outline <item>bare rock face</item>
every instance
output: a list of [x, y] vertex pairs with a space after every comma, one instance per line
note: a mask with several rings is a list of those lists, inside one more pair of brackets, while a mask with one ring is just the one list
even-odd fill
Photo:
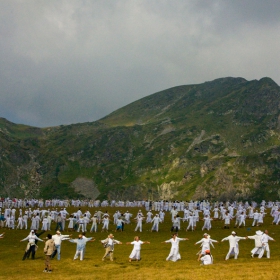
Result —
[[159, 198], [165, 200], [169, 200], [174, 198], [177, 194], [176, 188], [177, 184], [176, 182], [172, 181], [169, 183], [164, 183], [159, 186], [158, 187]]
[[77, 193], [81, 194], [85, 197], [91, 199], [96, 199], [99, 195], [100, 193], [96, 185], [93, 180], [88, 179], [79, 177], [80, 178], [77, 178], [71, 183], [71, 187], [73, 187]]

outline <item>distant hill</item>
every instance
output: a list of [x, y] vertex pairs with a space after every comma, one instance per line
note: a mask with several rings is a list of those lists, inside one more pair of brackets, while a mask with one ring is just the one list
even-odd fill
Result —
[[201, 84], [180, 86], [165, 90], [143, 98], [115, 111], [99, 121], [40, 129], [11, 123], [4, 119], [0, 119], [0, 165], [0, 195], [52, 198], [57, 197], [77, 197], [119, 199], [217, 199], [221, 200], [234, 199], [276, 199], [280, 197], [280, 87], [270, 78], [250, 81], [240, 78], [227, 77]]

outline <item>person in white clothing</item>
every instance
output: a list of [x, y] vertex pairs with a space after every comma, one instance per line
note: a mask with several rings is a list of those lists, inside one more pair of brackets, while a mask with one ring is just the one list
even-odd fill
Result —
[[182, 241], [188, 240], [188, 238], [179, 238], [177, 235], [177, 233], [173, 233], [172, 236], [172, 238], [166, 241], [162, 242], [163, 243], [171, 243], [171, 249], [169, 254], [167, 258], [166, 257], [166, 261], [170, 261], [168, 260], [175, 262], [180, 259], [181, 259], [181, 256], [179, 252], [179, 242]]
[[253, 227], [258, 224], [259, 214], [257, 209], [253, 214], [253, 221], [252, 225]]
[[86, 243], [90, 241], [91, 242], [95, 241], [96, 240], [91, 237], [89, 238], [83, 238], [83, 235], [81, 234], [80, 233], [78, 239], [70, 239], [69, 241], [77, 244], [76, 251], [75, 255], [74, 256], [73, 260], [76, 260], [80, 255], [80, 260], [82, 261], [84, 257], [84, 253], [86, 245]]
[[213, 248], [214, 247], [213, 244], [215, 242], [219, 243], [217, 242], [219, 241], [211, 239], [210, 237], [211, 236], [206, 233], [204, 233], [203, 238], [194, 244], [196, 245], [201, 243], [201, 249], [198, 254], [199, 254], [198, 258], [198, 262], [200, 260], [202, 255], [204, 255], [206, 250], [209, 250], [210, 252], [210, 246], [211, 244]]
[[245, 237], [240, 237], [235, 235], [237, 234], [233, 231], [230, 236], [226, 237], [221, 240], [221, 242], [228, 240], [229, 241], [229, 245], [230, 247], [228, 253], [225, 258], [225, 260], [228, 260], [231, 254], [234, 253], [234, 259], [237, 259], [239, 253], [239, 249], [238, 242], [242, 239], [248, 239]]
[[247, 236], [248, 239], [253, 239], [255, 242], [255, 249], [254, 247], [251, 251], [251, 257], [253, 258], [255, 254], [260, 254], [263, 249], [262, 241], [261, 240], [263, 233], [262, 231], [258, 230], [254, 236]]
[[205, 255], [204, 256], [200, 258], [201, 262], [201, 265], [208, 265], [213, 264], [213, 258], [211, 254], [210, 250], [206, 250], [205, 253]]
[[133, 249], [129, 257], [129, 262], [134, 261], [132, 260], [139, 261], [141, 259], [140, 256], [141, 245], [147, 243], [145, 244], [150, 244], [150, 242], [148, 241], [141, 241], [139, 236], [135, 236], [134, 241], [132, 242], [128, 242], [125, 244], [130, 245], [128, 244], [134, 245]]
[[261, 242], [262, 242], [263, 249], [259, 254], [258, 258], [262, 258], [262, 257], [264, 253], [265, 250], [266, 252], [267, 259], [268, 258], [270, 258], [270, 250], [268, 242], [270, 240], [275, 242], [275, 240], [271, 237], [268, 235], [268, 230], [265, 230], [261, 238]]
[[136, 231], [139, 229], [140, 232], [142, 232], [142, 222], [144, 218], [142, 215], [138, 214], [136, 218], [134, 218], [137, 222], [137, 224], [135, 230]]
[[19, 241], [21, 242], [27, 240], [28, 240], [28, 243], [23, 257], [22, 260], [25, 260], [27, 256], [31, 253], [32, 255], [32, 259], [36, 258], [35, 257], [35, 254], [37, 246], [35, 243], [36, 240], [43, 242], [43, 240], [36, 236], [34, 230], [31, 230], [30, 234], [25, 238]]
[[54, 241], [56, 249], [52, 255], [51, 254], [51, 258], [55, 258], [54, 257], [57, 253], [57, 260], [60, 260], [61, 250], [61, 243], [63, 240], [67, 240], [71, 239], [69, 237], [73, 235], [61, 235], [60, 231], [57, 231], [55, 235], [52, 236], [52, 238]]
[[159, 230], [159, 224], [161, 221], [161, 220], [158, 214], [157, 213], [153, 219], [152, 218], [153, 225], [151, 229], [151, 231], [155, 231], [158, 232]]

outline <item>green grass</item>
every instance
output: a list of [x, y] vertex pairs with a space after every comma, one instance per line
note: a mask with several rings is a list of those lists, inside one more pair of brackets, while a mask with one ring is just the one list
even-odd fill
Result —
[[[179, 237], [188, 237], [189, 241], [180, 242], [181, 260], [175, 263], [165, 261], [170, 249], [170, 244], [160, 244], [170, 238], [171, 216], [167, 214], [164, 223], [160, 224], [160, 232], [149, 232], [152, 224], [144, 224], [142, 233], [134, 233], [135, 223], [125, 226], [125, 231], [114, 233], [116, 239], [124, 243], [133, 241], [134, 236], [139, 234], [142, 241], [148, 241], [152, 243], [142, 245], [141, 256], [142, 260], [138, 262], [128, 263], [128, 257], [132, 249], [132, 245], [116, 245], [114, 256], [116, 261], [112, 262], [106, 259], [103, 263], [101, 259], [104, 253], [104, 249], [99, 240], [106, 238], [107, 233], [101, 233], [99, 228], [97, 233], [91, 234], [88, 231], [87, 236], [94, 236], [97, 241], [88, 243], [84, 261], [72, 260], [77, 246], [67, 241], [63, 241], [62, 246], [61, 261], [52, 260], [53, 274], [43, 274], [44, 264], [43, 245], [40, 241], [35, 260], [21, 260], [27, 242], [18, 242], [29, 234], [29, 230], [6, 230], [6, 235], [4, 239], [0, 239], [1, 249], [1, 268], [0, 279], [95, 279], [178, 279], [265, 279], [278, 279], [278, 272], [280, 268], [280, 226], [271, 226], [271, 216], [265, 217], [265, 225], [260, 228], [251, 228], [251, 220], [247, 220], [247, 227], [235, 230], [239, 236], [253, 235], [257, 229], [268, 229], [270, 235], [277, 240], [270, 243], [271, 259], [250, 258], [250, 251], [254, 246], [253, 240], [240, 240], [240, 256], [237, 260], [231, 259], [225, 262], [224, 258], [228, 250], [228, 242], [215, 244], [215, 248], [211, 249], [214, 259], [214, 265], [206, 267], [200, 266], [196, 254], [200, 247], [193, 244], [201, 239], [204, 231], [201, 231], [202, 221], [198, 223], [197, 231], [187, 232], [180, 230]], [[228, 236], [233, 229], [233, 224], [229, 230], [222, 229], [223, 222], [215, 220], [212, 224], [213, 228], [209, 232], [212, 238], [220, 241], [224, 237]], [[113, 214], [117, 208], [108, 208], [109, 213]], [[182, 229], [186, 228], [187, 223], [181, 223]], [[79, 233], [73, 232], [73, 238], [77, 237]], [[138, 209], [129, 209], [135, 214]], [[50, 232], [54, 234], [54, 223]], [[112, 231], [114, 227], [111, 223], [110, 227]], [[96, 208], [91, 208], [91, 214]], [[46, 234], [40, 237], [44, 238]], [[74, 211], [73, 207], [70, 212]]]

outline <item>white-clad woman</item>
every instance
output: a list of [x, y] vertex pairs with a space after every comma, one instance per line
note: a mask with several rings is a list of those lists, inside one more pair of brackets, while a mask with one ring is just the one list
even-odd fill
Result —
[[177, 233], [173, 233], [172, 236], [172, 238], [166, 241], [162, 242], [163, 243], [171, 243], [171, 249], [169, 254], [167, 258], [166, 257], [166, 261], [170, 261], [168, 260], [175, 262], [180, 259], [181, 259], [181, 256], [179, 252], [179, 242], [182, 241], [188, 240], [188, 238], [179, 238], [177, 235]]

